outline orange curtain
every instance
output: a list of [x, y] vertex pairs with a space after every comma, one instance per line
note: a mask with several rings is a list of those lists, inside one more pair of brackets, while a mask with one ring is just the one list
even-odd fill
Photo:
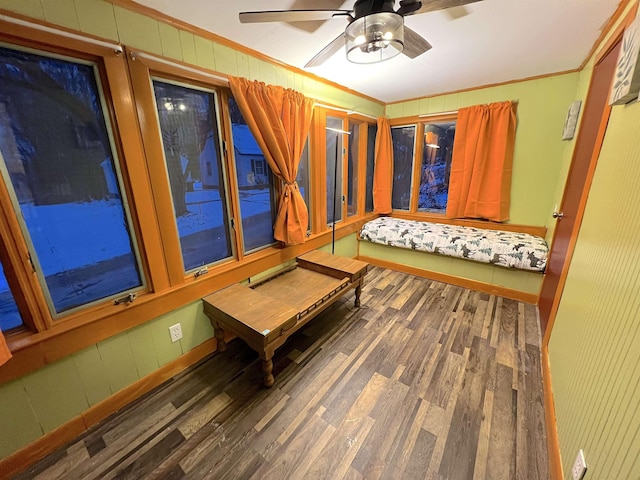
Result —
[[390, 214], [392, 211], [392, 198], [391, 194], [392, 190], [393, 166], [393, 150], [390, 124], [388, 119], [380, 116], [377, 120], [377, 132], [375, 144], [375, 166], [373, 184], [373, 190], [374, 212], [381, 214]]
[[296, 181], [299, 163], [311, 124], [313, 101], [292, 90], [255, 81], [229, 76], [231, 90], [247, 124], [263, 153], [272, 171], [284, 184], [279, 200], [278, 209], [274, 227], [274, 238], [288, 245], [301, 244], [305, 241], [308, 223], [308, 212], [302, 196], [299, 191]]
[[473, 106], [459, 110], [457, 120], [449, 185], [446, 218], [479, 218], [501, 222], [509, 219], [510, 194], [516, 123], [516, 105], [512, 102], [502, 102], [493, 104]]
[[7, 345], [3, 335], [1, 331], [0, 333], [0, 366], [6, 363], [12, 356], [10, 351]]

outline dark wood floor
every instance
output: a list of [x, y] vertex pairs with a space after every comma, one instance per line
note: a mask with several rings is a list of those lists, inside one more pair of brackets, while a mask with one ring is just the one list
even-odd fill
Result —
[[285, 479], [548, 479], [548, 471], [536, 307], [392, 271], [375, 268], [369, 273], [362, 297], [363, 308], [353, 308], [353, 292], [290, 339], [275, 355], [276, 386], [264, 389], [258, 358], [243, 342], [234, 339], [225, 353], [216, 354], [162, 386], [34, 466], [17, 478], [116, 479]]

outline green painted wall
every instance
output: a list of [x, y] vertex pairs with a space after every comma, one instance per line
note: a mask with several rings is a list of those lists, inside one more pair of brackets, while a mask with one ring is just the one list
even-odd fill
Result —
[[515, 144], [511, 194], [510, 223], [542, 226], [550, 226], [556, 191], [562, 169], [567, 143], [561, 140], [562, 132], [568, 107], [575, 98], [576, 90], [580, 77], [578, 72], [522, 82], [415, 100], [388, 105], [386, 113], [391, 118], [450, 111], [468, 106], [510, 100], [518, 102], [516, 139]]
[[[152, 321], [99, 343], [0, 387], [0, 458], [3, 458], [73, 418], [113, 394], [182, 355], [213, 336], [213, 330], [198, 301], [164, 315]], [[168, 327], [179, 322], [182, 326], [183, 338], [175, 343], [171, 343]]]
[[[348, 236], [342, 238], [335, 241], [334, 253], [341, 256], [351, 258], [357, 256], [358, 252], [358, 243], [356, 234], [355, 233]], [[331, 254], [332, 247], [331, 243], [330, 243], [318, 249]]]
[[[592, 59], [578, 75], [576, 92], [574, 98], [576, 100], [581, 100], [582, 104], [575, 135], [573, 139], [563, 142], [564, 146], [562, 153], [562, 158], [559, 167], [559, 171], [555, 191], [553, 197], [552, 208], [557, 206], [560, 207], [563, 197], [564, 189], [576, 142], [581, 123], [584, 104], [590, 83], [593, 66], [593, 61]], [[551, 243], [557, 222], [549, 217], [547, 224], [547, 234], [546, 238], [548, 243]]]

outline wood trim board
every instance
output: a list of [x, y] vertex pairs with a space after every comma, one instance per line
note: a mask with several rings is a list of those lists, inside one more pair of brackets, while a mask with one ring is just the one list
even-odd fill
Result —
[[[217, 351], [217, 340], [213, 338], [204, 342], [176, 359], [98, 403], [79, 415], [39, 438], [11, 455], [0, 460], [0, 473], [4, 479], [22, 471], [48, 454], [85, 432], [90, 428], [106, 418], [152, 390], [179, 373]], [[225, 341], [231, 341], [235, 336], [227, 335]]]
[[358, 255], [356, 258], [376, 266], [390, 269], [449, 284], [507, 298], [533, 304], [536, 304], [538, 300], [538, 295], [487, 283], [456, 276], [414, 267], [389, 261], [378, 259], [373, 257]]
[[553, 393], [549, 358], [547, 346], [543, 344], [541, 349], [542, 351], [542, 373], [543, 379], [544, 401], [545, 418], [550, 475], [551, 480], [560, 480], [564, 479], [557, 427], [555, 407]]

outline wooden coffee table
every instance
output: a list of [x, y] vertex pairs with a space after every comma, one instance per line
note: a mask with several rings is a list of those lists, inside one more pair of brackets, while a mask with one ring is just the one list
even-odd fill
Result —
[[272, 358], [275, 350], [283, 344], [290, 336], [351, 289], [355, 287], [355, 306], [360, 307], [360, 293], [368, 267], [367, 263], [318, 251], [313, 251], [296, 258], [296, 265], [274, 276], [250, 285], [235, 284], [203, 298], [204, 312], [211, 319], [220, 352], [226, 351], [224, 336], [226, 330], [234, 333], [260, 354], [265, 386], [270, 387], [274, 382]]

